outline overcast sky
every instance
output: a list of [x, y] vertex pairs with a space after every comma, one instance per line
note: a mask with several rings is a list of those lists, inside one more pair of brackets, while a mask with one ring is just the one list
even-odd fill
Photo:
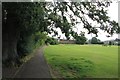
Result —
[[[114, 21], [118, 22], [118, 3], [117, 2], [113, 2], [113, 4], [112, 2], [108, 9], [108, 14], [112, 20], [116, 20]], [[118, 34], [114, 34], [113, 37], [111, 37], [109, 38], [104, 35], [104, 32], [101, 32], [101, 36], [100, 34], [98, 38], [104, 41], [104, 40], [108, 40], [118, 38]]]
[[[108, 8], [108, 16], [109, 16], [111, 20], [116, 20], [114, 21], [118, 22], [118, 3], [116, 2], [115, 2], [111, 3], [111, 4]], [[107, 36], [106, 38], [106, 34], [108, 34], [102, 31], [99, 31], [98, 38], [99, 39], [102, 41], [109, 40], [113, 39], [118, 38], [118, 34], [114, 34], [113, 36], [108, 38]], [[92, 37], [90, 35], [86, 34], [86, 37], [90, 39]], [[93, 34], [92, 36], [94, 36]]]
[[[113, 2], [113, 4], [112, 2], [108, 8], [108, 16], [109, 16], [111, 20], [116, 20], [114, 21], [118, 22], [118, 2]], [[96, 37], [102, 41], [114, 39], [118, 38], [118, 34], [114, 34], [113, 36], [108, 38], [107, 36], [106, 38], [107, 33], [105, 33], [105, 32], [100, 30], [98, 34], [98, 37]], [[81, 30], [87, 32], [86, 30], [81, 27], [78, 27], [81, 25], [80, 24], [76, 25], [77, 27], [77, 29], [76, 29], [79, 33]], [[57, 30], [59, 34], [60, 36], [61, 34], [61, 39], [66, 39], [64, 35], [65, 34], [62, 34], [60, 29], [57, 29]], [[90, 39], [96, 35], [92, 34], [87, 34], [86, 32], [85, 36], [89, 39]], [[48, 0], [50, 1], [52, 0]]]

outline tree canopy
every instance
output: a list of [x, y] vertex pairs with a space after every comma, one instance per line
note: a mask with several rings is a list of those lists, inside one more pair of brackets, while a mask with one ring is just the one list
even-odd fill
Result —
[[[80, 23], [83, 24], [83, 27], [88, 30], [88, 34], [92, 33], [97, 35], [98, 31], [98, 28], [107, 32], [111, 35], [113, 35], [113, 33], [119, 33], [120, 31], [120, 27], [119, 27], [117, 22], [113, 20], [112, 22], [107, 14], [107, 10], [105, 8], [109, 6], [110, 4], [110, 2], [98, 2], [94, 3], [88, 2], [53, 2], [55, 3], [47, 2], [3, 2], [2, 5], [2, 11], [3, 37], [3, 61], [15, 61], [20, 58], [19, 57], [18, 52], [21, 51], [27, 47], [24, 47], [22, 46], [27, 46], [30, 47], [28, 44], [34, 43], [39, 40], [37, 39], [43, 39], [37, 36], [39, 35], [37, 34], [41, 35], [41, 36], [49, 33], [50, 34], [54, 32], [55, 35], [58, 35], [58, 31], [57, 33], [56, 28], [60, 28], [63, 34], [64, 32], [67, 39], [70, 39], [70, 36], [73, 36], [75, 39], [75, 36], [79, 36], [79, 34], [72, 29], [76, 26], [75, 25]], [[94, 25], [90, 21], [95, 22], [99, 25], [96, 26], [92, 26]], [[31, 38], [33, 41], [34, 42], [29, 41]], [[44, 39], [41, 41], [45, 41], [45, 37]], [[23, 47], [24, 48], [21, 50], [20, 50], [21, 48], [22, 47]], [[22, 52], [19, 54], [24, 53]]]
[[[107, 11], [108, 10], [104, 9], [110, 5], [110, 2], [98, 2], [94, 3], [86, 2], [78, 2], [80, 3], [74, 2], [69, 2], [71, 3], [65, 2], [57, 2], [53, 5], [52, 3], [51, 6], [55, 8], [50, 9], [52, 8], [49, 8], [50, 12], [51, 10], [49, 17], [47, 18], [54, 22], [52, 25], [53, 28], [53, 25], [57, 28], [59, 27], [61, 29], [62, 33], [65, 33], [65, 36], [69, 39], [70, 34], [73, 35], [76, 33], [73, 29], [74, 26], [75, 28], [75, 25], [79, 23], [83, 24], [84, 28], [88, 30], [88, 34], [92, 33], [97, 35], [98, 31], [98, 29], [99, 29], [103, 30], [107, 32], [111, 35], [113, 35], [113, 33], [119, 33], [120, 30], [119, 29], [118, 23], [113, 20], [114, 21], [111, 21], [109, 16], [107, 15]], [[96, 23], [97, 25], [95, 26], [91, 23]], [[52, 16], [55, 18], [50, 18]]]
[[94, 36], [91, 40], [91, 44], [97, 44], [98, 43], [98, 39], [95, 37]]

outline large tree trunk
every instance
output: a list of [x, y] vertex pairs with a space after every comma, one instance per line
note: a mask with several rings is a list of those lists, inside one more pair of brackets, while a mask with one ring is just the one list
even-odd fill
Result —
[[12, 65], [11, 62], [16, 63], [17, 59], [18, 59], [17, 48], [17, 41], [19, 37], [18, 25], [18, 21], [15, 15], [14, 14], [10, 14], [10, 12], [7, 17], [7, 20], [5, 21], [3, 21], [3, 24], [2, 28], [3, 26], [2, 31], [3, 31], [2, 34], [2, 43], [3, 41], [2, 48], [3, 48], [2, 51], [2, 55], [3, 65], [5, 63], [9, 63], [9, 65]]
[[[17, 53], [17, 41], [16, 34], [14, 34], [14, 31], [10, 32], [12, 33], [3, 33], [3, 53], [2, 57], [3, 61], [8, 60], [14, 61], [18, 56]], [[14, 35], [12, 35], [13, 33]]]

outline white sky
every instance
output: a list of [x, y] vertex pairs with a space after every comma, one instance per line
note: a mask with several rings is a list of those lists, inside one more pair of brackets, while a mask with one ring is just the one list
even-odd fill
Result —
[[[116, 20], [114, 21], [118, 22], [118, 2], [113, 2], [113, 4], [112, 2], [108, 8], [108, 16], [109, 16], [111, 20]], [[118, 38], [118, 34], [114, 34], [113, 36], [108, 38], [107, 36], [106, 38], [107, 33], [105, 33], [105, 32], [100, 30], [98, 34], [98, 37], [96, 37], [102, 41], [114, 39]], [[79, 33], [81, 30], [86, 32], [87, 31], [81, 27], [78, 27], [82, 25], [79, 24], [75, 26], [78, 28], [76, 29]], [[57, 30], [59, 34], [60, 36], [61, 34], [61, 39], [66, 39], [64, 34], [62, 34], [60, 29], [57, 29]], [[96, 35], [92, 34], [88, 34], [86, 33], [85, 36], [89, 39], [90, 39]], [[50, 1], [52, 0], [49, 0]], [[50, 36], [51, 36], [51, 35], [50, 34]], [[48, 0], [47, 0], [47, 1], [48, 1]]]
[[[111, 20], [116, 20], [114, 21], [118, 22], [118, 3], [114, 2], [113, 4], [112, 2], [108, 9], [108, 16], [110, 16]], [[104, 35], [105, 33], [101, 31], [100, 30], [101, 33], [98, 38], [103, 41], [106, 40], [108, 40], [118, 38], [118, 34], [114, 34], [113, 37], [109, 37], [109, 38]]]

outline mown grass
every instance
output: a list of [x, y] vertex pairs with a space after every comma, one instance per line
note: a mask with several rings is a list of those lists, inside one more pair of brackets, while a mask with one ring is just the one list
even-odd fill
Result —
[[98, 78], [114, 78], [118, 77], [118, 47], [116, 46], [107, 46], [109, 47], [98, 45], [72, 45], [68, 44], [68, 45], [61, 44], [59, 45], [51, 45], [45, 48], [44, 53], [44, 54], [49, 65], [51, 69], [51, 72], [53, 76], [59, 78], [57, 77], [68, 78], [76, 78], [80, 77], [81, 78], [85, 77]]

